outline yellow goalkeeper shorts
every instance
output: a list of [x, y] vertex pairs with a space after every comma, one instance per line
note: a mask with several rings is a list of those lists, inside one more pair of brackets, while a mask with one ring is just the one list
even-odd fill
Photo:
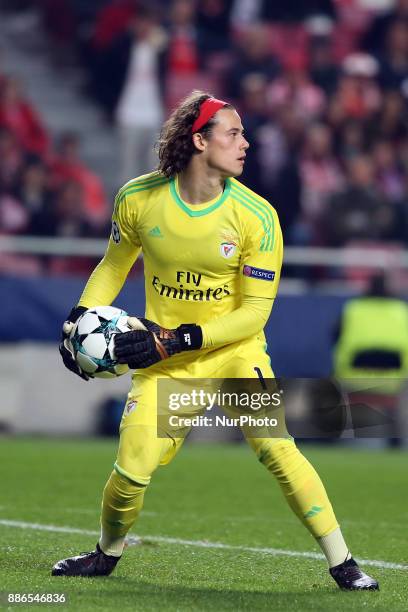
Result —
[[[169, 463], [183, 443], [185, 436], [179, 437], [174, 435], [174, 431], [158, 426], [158, 385], [170, 380], [170, 384], [177, 387], [179, 379], [261, 379], [273, 379], [274, 377], [266, 347], [264, 336], [261, 334], [250, 339], [215, 349], [206, 349], [181, 353], [145, 369], [135, 370], [132, 379], [132, 386], [128, 395], [120, 426], [120, 442], [115, 468], [121, 474], [140, 484], [148, 484], [152, 473], [158, 466]], [[281, 437], [290, 438], [285, 426]], [[247, 436], [246, 429], [242, 426], [243, 434]], [[251, 446], [257, 445], [252, 437]]]

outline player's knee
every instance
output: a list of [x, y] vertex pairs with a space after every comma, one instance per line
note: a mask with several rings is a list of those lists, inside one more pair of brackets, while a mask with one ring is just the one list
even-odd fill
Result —
[[142, 489], [146, 489], [148, 482], [140, 482], [142, 478], [137, 479], [137, 477], [130, 474], [125, 474], [123, 470], [115, 463], [114, 469], [110, 479], [114, 486], [117, 491], [126, 496], [136, 494]]
[[122, 430], [121, 435], [118, 453], [115, 465], [116, 472], [134, 482], [145, 486], [149, 484], [152, 474], [160, 463], [162, 452], [163, 441], [157, 438], [156, 432], [152, 427], [138, 426], [136, 427], [129, 427]]
[[278, 477], [294, 471], [306, 460], [296, 446], [293, 440], [289, 439], [278, 440], [276, 439], [267, 439], [257, 450], [258, 460], [272, 473]]
[[145, 487], [149, 484], [151, 479], [152, 469], [146, 469], [146, 466], [136, 461], [122, 461], [120, 464], [117, 460], [114, 465], [114, 469], [117, 474], [125, 479], [129, 482], [136, 486], [141, 487]]
[[133, 481], [127, 477], [120, 474], [114, 469], [106, 484], [103, 495], [101, 522], [108, 529], [114, 529], [116, 534], [125, 535], [133, 522], [137, 517], [143, 507], [143, 503], [146, 486]]

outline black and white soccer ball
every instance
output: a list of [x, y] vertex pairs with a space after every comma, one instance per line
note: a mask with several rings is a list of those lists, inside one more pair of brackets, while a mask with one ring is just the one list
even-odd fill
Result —
[[128, 325], [129, 315], [123, 310], [110, 306], [98, 306], [87, 310], [81, 315], [70, 334], [69, 339], [71, 343], [74, 357], [81, 370], [92, 377], [111, 378], [121, 376], [130, 370], [127, 364], [121, 364], [116, 360], [114, 352], [114, 339], [116, 334], [126, 332], [135, 328]]

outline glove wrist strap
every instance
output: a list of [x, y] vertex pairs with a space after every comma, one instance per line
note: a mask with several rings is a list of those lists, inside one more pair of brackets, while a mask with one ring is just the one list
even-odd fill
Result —
[[203, 338], [202, 330], [200, 326], [193, 324], [183, 324], [177, 328], [177, 331], [180, 342], [181, 349], [182, 351], [193, 350], [201, 348], [202, 344]]
[[71, 310], [68, 316], [67, 320], [73, 323], [75, 323], [80, 316], [87, 310], [87, 308], [82, 306], [74, 306]]

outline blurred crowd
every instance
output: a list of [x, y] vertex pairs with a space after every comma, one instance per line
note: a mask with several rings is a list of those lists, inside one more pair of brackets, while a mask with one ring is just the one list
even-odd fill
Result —
[[[81, 63], [87, 76], [86, 93], [94, 98], [117, 129], [121, 152], [119, 184], [154, 167], [153, 146], [164, 118], [181, 97], [193, 89], [205, 89], [232, 102], [240, 113], [251, 145], [242, 180], [276, 206], [282, 222], [286, 244], [306, 246], [345, 246], [351, 244], [408, 244], [408, 0], [182, 0], [138, 2], [134, 0], [12, 0], [10, 8], [37, 9], [48, 32], [53, 61]], [[79, 135], [72, 133], [61, 134], [56, 143], [44, 125], [45, 121], [24, 97], [23, 86], [10, 75], [0, 76], [0, 233], [60, 236], [90, 236], [105, 233], [110, 208], [101, 180], [81, 162]]]

